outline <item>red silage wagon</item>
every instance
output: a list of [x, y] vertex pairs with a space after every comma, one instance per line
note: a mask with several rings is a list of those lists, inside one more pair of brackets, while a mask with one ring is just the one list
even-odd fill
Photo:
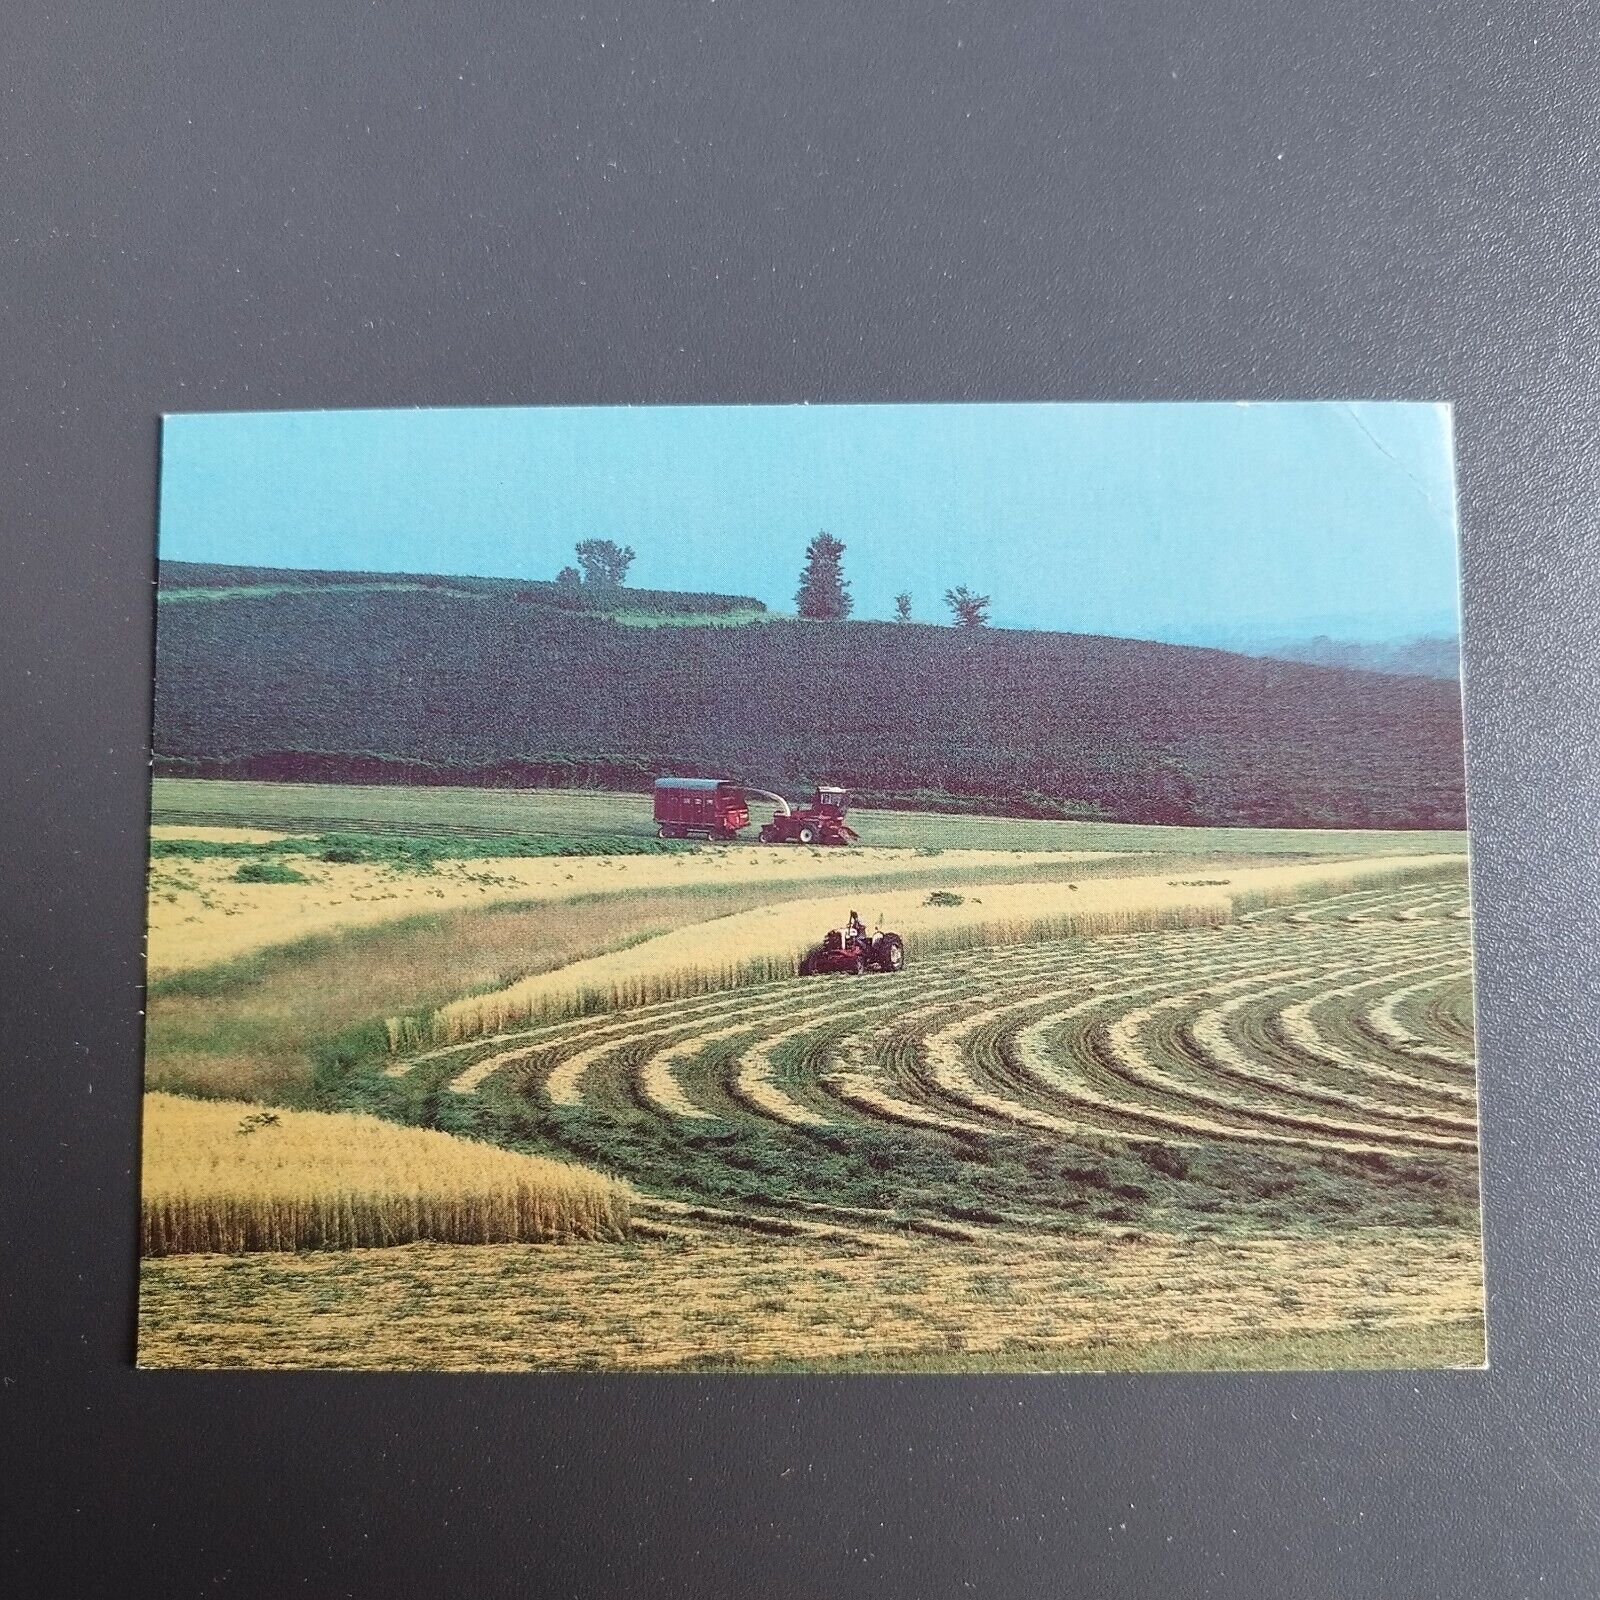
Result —
[[748, 806], [742, 786], [727, 780], [663, 777], [656, 780], [654, 787], [654, 817], [661, 838], [683, 838], [694, 835], [731, 840], [750, 823]]

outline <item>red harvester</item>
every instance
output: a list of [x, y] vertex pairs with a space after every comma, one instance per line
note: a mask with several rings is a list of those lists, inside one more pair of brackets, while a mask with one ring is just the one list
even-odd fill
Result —
[[762, 843], [795, 843], [803, 845], [843, 845], [860, 837], [844, 820], [849, 804], [849, 794], [842, 787], [818, 786], [809, 805], [794, 810], [779, 796], [767, 796], [778, 803], [771, 822], [760, 830], [758, 837]]

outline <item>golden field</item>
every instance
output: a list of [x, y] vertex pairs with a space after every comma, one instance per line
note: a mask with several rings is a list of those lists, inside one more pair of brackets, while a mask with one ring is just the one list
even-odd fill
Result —
[[874, 1370], [1026, 1370], [1482, 1364], [1481, 1263], [1471, 1236], [1375, 1228], [1337, 1236], [1221, 1239], [1111, 1233], [1075, 1239], [1015, 1235], [967, 1245], [924, 1238], [782, 1242], [687, 1230], [626, 1245], [468, 1249], [434, 1245], [311, 1256], [177, 1257], [147, 1262], [143, 1276], [141, 1361], [144, 1365], [481, 1369], [697, 1369], [848, 1365]]
[[[732, 845], [658, 855], [497, 857], [441, 862], [429, 872], [398, 872], [386, 866], [332, 863], [295, 855], [291, 864], [308, 881], [284, 884], [236, 882], [238, 860], [158, 858], [151, 863], [148, 899], [148, 969], [154, 977], [206, 966], [315, 935], [344, 931], [424, 914], [516, 901], [553, 904], [588, 896], [796, 885], [847, 875], [876, 878], [927, 872], [933, 864], [956, 875], [987, 869], [1059, 868], [1067, 863], [1103, 860], [1115, 852], [948, 850], [935, 861], [911, 849], [804, 850]], [[261, 844], [285, 836], [258, 830], [166, 826], [153, 836]]]
[[[140, 1356], [145, 1365], [414, 1368], [1036, 1370], [1474, 1365], [1483, 1360], [1469, 916], [1464, 854], [1447, 836], [1164, 829], [897, 814], [859, 848], [814, 851], [721, 845], [648, 854], [493, 856], [500, 836], [454, 840], [465, 851], [322, 861], [324, 812], [377, 804], [365, 793], [284, 793], [282, 815], [222, 808], [207, 787], [207, 816], [162, 823], [155, 837], [229, 846], [227, 855], [165, 850], [153, 860], [147, 1081], [148, 1095]], [[795, 958], [851, 908], [908, 938], [907, 971], [862, 979], [795, 979]], [[488, 797], [531, 821], [566, 818], [581, 796]], [[379, 796], [444, 828], [448, 795]], [[238, 881], [255, 848], [305, 881]], [[640, 802], [627, 796], [601, 807], [612, 839]], [[317, 844], [274, 850], [292, 832]]]
[[158, 1093], [145, 1096], [141, 1244], [146, 1257], [191, 1252], [290, 1251], [401, 1244], [417, 1240], [470, 1244], [626, 1237], [630, 1226], [630, 1192], [625, 1185], [573, 1164], [525, 1155], [430, 1130], [403, 1127], [363, 1114], [264, 1110], [247, 1102], [199, 1101]]
[[234, 844], [270, 844], [288, 836], [283, 831], [259, 827], [158, 823], [153, 823], [149, 831], [150, 840], [192, 840], [204, 842]]

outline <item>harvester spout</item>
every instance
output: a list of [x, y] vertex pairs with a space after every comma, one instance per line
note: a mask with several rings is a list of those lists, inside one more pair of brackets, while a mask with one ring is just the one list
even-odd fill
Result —
[[777, 814], [785, 817], [791, 815], [791, 808], [788, 802], [781, 796], [770, 792], [752, 788], [747, 788], [746, 793], [772, 801], [777, 809]]

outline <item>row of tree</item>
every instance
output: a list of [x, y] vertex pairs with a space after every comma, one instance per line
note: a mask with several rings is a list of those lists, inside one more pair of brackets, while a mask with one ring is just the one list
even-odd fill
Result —
[[[796, 599], [799, 616], [821, 620], [838, 620], [847, 617], [853, 608], [849, 582], [844, 576], [842, 560], [846, 547], [842, 541], [823, 531], [808, 544]], [[978, 594], [963, 585], [945, 590], [944, 603], [950, 609], [954, 625], [971, 628], [987, 626], [990, 596]], [[895, 595], [895, 621], [912, 621], [912, 595], [906, 590]]]
[[[808, 544], [796, 599], [799, 616], [819, 620], [838, 620], [848, 617], [854, 605], [843, 570], [844, 543], [827, 532], [821, 532]], [[565, 586], [618, 587], [625, 583], [627, 571], [635, 559], [635, 550], [608, 539], [589, 538], [578, 543], [574, 550], [581, 568], [569, 566], [558, 572], [557, 582]], [[955, 625], [970, 628], [987, 626], [990, 598], [962, 585], [946, 590], [943, 598]], [[900, 622], [912, 621], [912, 595], [905, 590], [894, 597], [895, 619]]]

